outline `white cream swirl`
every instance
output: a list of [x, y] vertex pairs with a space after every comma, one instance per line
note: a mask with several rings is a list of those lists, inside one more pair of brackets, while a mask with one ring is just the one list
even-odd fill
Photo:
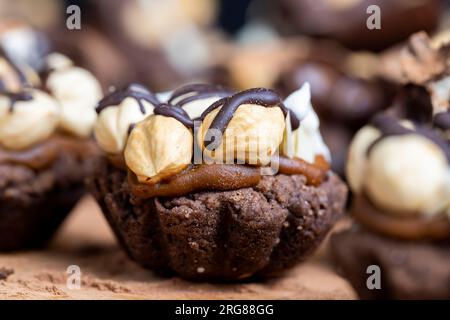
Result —
[[289, 113], [286, 119], [286, 125], [283, 142], [281, 146], [281, 150], [284, 155], [290, 158], [297, 157], [314, 164], [315, 157], [318, 155], [324, 156], [326, 160], [331, 161], [331, 156], [328, 148], [323, 140], [319, 130], [320, 124], [319, 119], [312, 106], [311, 101], [310, 85], [307, 81], [302, 87], [288, 96], [284, 101], [285, 106], [296, 115], [300, 122], [300, 127], [292, 132]]
[[56, 101], [50, 96], [44, 92], [34, 89], [27, 89], [24, 93], [31, 95], [31, 100], [16, 101], [11, 108], [11, 98], [0, 94], [0, 145], [5, 148], [13, 150], [18, 150], [25, 149], [48, 138], [56, 129], [58, 125], [60, 117], [60, 107]]
[[60, 104], [62, 110], [61, 115], [60, 128], [68, 132], [81, 137], [88, 137], [91, 133], [97, 116], [95, 110], [95, 105], [102, 95], [101, 87], [97, 79], [88, 71], [79, 67], [73, 66], [68, 58], [60, 54], [53, 54], [48, 57], [48, 64], [53, 70], [49, 75], [46, 84], [51, 93]]

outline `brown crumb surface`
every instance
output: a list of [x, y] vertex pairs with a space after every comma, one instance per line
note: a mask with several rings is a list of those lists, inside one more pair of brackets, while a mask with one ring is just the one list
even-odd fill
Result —
[[[106, 222], [92, 198], [86, 197], [75, 209], [47, 250], [39, 251], [0, 253], [0, 279], [4, 273], [8, 281], [0, 281], [0, 299], [355, 299], [356, 295], [349, 283], [334, 272], [326, 254], [328, 240], [310, 260], [295, 267], [282, 277], [259, 282], [234, 284], [195, 283], [175, 278], [163, 278], [129, 260], [126, 255], [118, 246]], [[79, 266], [81, 273], [80, 289], [69, 289], [66, 284], [68, 277], [67, 268], [73, 265]]]

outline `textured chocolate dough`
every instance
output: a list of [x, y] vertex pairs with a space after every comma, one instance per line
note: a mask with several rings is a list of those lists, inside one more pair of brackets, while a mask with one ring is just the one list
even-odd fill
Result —
[[[333, 234], [331, 238], [331, 250], [333, 254], [333, 259], [339, 270], [350, 282], [362, 299], [450, 299], [450, 243], [442, 243], [416, 242], [395, 240], [375, 234], [363, 229], [352, 229], [337, 234]], [[367, 278], [371, 275], [366, 272], [368, 265], [378, 265], [381, 270], [381, 290], [368, 290], [366, 284]]]
[[96, 173], [90, 183], [93, 192], [113, 230], [130, 257], [146, 267], [161, 273], [176, 273], [185, 278], [201, 280], [232, 280], [243, 279], [253, 275], [264, 276], [276, 274], [302, 260], [316, 248], [334, 223], [342, 214], [347, 194], [347, 188], [334, 173], [319, 187], [305, 186], [306, 177], [300, 175], [292, 176], [281, 175], [264, 177], [257, 187], [231, 191], [209, 192], [201, 192], [174, 198], [155, 198], [144, 200], [133, 197], [128, 185], [125, 172], [115, 168], [103, 159], [98, 164]]
[[21, 165], [0, 164], [0, 250], [11, 250], [38, 247], [46, 243], [85, 191], [84, 178], [92, 172], [93, 162], [79, 159], [67, 152], [60, 154], [51, 166], [37, 171]]

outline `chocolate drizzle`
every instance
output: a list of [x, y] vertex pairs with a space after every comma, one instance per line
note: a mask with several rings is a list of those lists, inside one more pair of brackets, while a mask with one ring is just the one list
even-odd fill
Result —
[[[193, 101], [199, 100], [212, 97], [217, 97], [221, 98], [229, 96], [234, 93], [231, 89], [225, 87], [220, 85], [204, 84], [191, 84], [182, 87], [174, 91], [168, 101], [168, 103], [177, 105], [181, 107], [184, 105]], [[175, 102], [176, 99], [180, 99], [179, 101]], [[183, 96], [187, 96], [183, 98]]]
[[6, 96], [10, 101], [9, 112], [13, 112], [15, 103], [21, 101], [29, 101], [33, 99], [33, 96], [29, 93], [25, 91], [15, 93], [17, 92], [0, 91], [0, 96]]
[[122, 89], [114, 91], [107, 95], [97, 104], [96, 108], [96, 112], [99, 113], [106, 108], [110, 106], [114, 106], [120, 104], [124, 100], [129, 97], [134, 98], [137, 102], [142, 113], [145, 114], [145, 108], [142, 101], [146, 101], [155, 106], [159, 105], [161, 103], [155, 95], [142, 85], [133, 83], [129, 85]]
[[193, 125], [193, 121], [189, 116], [186, 111], [179, 106], [175, 105], [163, 104], [159, 104], [154, 110], [154, 114], [157, 115], [163, 115], [161, 116], [171, 117], [177, 120], [187, 127], [189, 128], [193, 128], [194, 124]]
[[[4, 82], [0, 78], [0, 95], [9, 98], [10, 102], [9, 112], [13, 112], [15, 103], [19, 101], [29, 101], [33, 99], [33, 96], [29, 93], [25, 91], [15, 92], [9, 91]], [[0, 57], [3, 57], [6, 61], [13, 69], [17, 76], [19, 80], [21, 87], [24, 88], [31, 87], [27, 80], [26, 76], [19, 66], [13, 61], [5, 50], [0, 46]]]
[[410, 129], [405, 127], [400, 124], [398, 120], [393, 117], [386, 114], [378, 114], [372, 119], [371, 124], [375, 127], [381, 131], [381, 136], [372, 143], [367, 150], [367, 154], [370, 154], [374, 146], [381, 141], [386, 137], [410, 134], [415, 134], [420, 135], [428, 139], [438, 146], [444, 153], [447, 159], [447, 161], [450, 165], [450, 147], [447, 142], [431, 129], [423, 126], [418, 126], [414, 129]]
[[24, 87], [28, 87], [30, 86], [28, 82], [27, 78], [25, 74], [19, 66], [14, 62], [6, 51], [0, 46], [0, 57], [3, 57], [9, 65], [13, 68], [17, 75], [22, 86]]
[[450, 129], [450, 111], [445, 111], [447, 112], [442, 112], [435, 114], [434, 118], [433, 119], [433, 125], [438, 128], [442, 130], [446, 130]]
[[[203, 112], [201, 116], [202, 121], [206, 116], [206, 115], [217, 108], [222, 107], [212, 122], [209, 128], [219, 130], [223, 133], [228, 125], [239, 106], [243, 104], [255, 104], [267, 107], [279, 107], [286, 117], [288, 112], [290, 113], [292, 129], [294, 130], [299, 127], [299, 121], [296, 116], [285, 107], [277, 93], [273, 90], [262, 88], [254, 88], [237, 93], [229, 97], [222, 98], [214, 103]], [[211, 150], [217, 148], [220, 144], [220, 137], [215, 137], [219, 140], [204, 141], [205, 147]]]

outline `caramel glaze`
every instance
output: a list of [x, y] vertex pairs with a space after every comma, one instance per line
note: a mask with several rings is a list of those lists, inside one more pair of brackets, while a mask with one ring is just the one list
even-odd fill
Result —
[[203, 190], [216, 190], [220, 191], [231, 190], [253, 186], [259, 183], [261, 176], [258, 168], [241, 165], [212, 164], [208, 165], [205, 164], [192, 167], [174, 176], [169, 181], [152, 185], [144, 184], [138, 182], [136, 176], [129, 171], [128, 180], [134, 194], [140, 197], [148, 198], [155, 197], [164, 197], [179, 196]]
[[[137, 177], [132, 172], [128, 170], [128, 181], [134, 195], [141, 198], [164, 197], [169, 197], [180, 196], [204, 190], [210, 190], [223, 191], [256, 186], [259, 182], [261, 178], [260, 167], [232, 164], [201, 164], [203, 165], [192, 166], [167, 180], [163, 182], [151, 185], [138, 182]], [[326, 177], [329, 168], [328, 164], [323, 157], [317, 156], [314, 165], [300, 159], [289, 159], [284, 157], [280, 157], [279, 164], [279, 173], [291, 175], [296, 174], [303, 174], [307, 179], [307, 183], [316, 186], [320, 184]]]
[[282, 156], [278, 157], [279, 173], [284, 174], [291, 175], [300, 174], [304, 175], [307, 179], [307, 184], [315, 186], [319, 186], [326, 177], [329, 169], [329, 165], [322, 155], [320, 155], [315, 157], [315, 161], [313, 165], [299, 158], [288, 158]]
[[80, 139], [58, 134], [46, 140], [27, 149], [21, 150], [9, 150], [0, 148], [0, 165], [5, 164], [23, 165], [35, 170], [43, 169], [51, 165], [60, 153], [74, 153], [81, 159], [91, 157], [98, 153], [97, 148], [93, 142], [89, 139]]
[[430, 241], [450, 239], [450, 219], [444, 214], [432, 216], [428, 216], [421, 214], [406, 216], [395, 215], [394, 213], [387, 213], [375, 207], [366, 196], [362, 194], [355, 197], [350, 211], [355, 220], [368, 229], [381, 234], [391, 237], [404, 240], [428, 240]]

